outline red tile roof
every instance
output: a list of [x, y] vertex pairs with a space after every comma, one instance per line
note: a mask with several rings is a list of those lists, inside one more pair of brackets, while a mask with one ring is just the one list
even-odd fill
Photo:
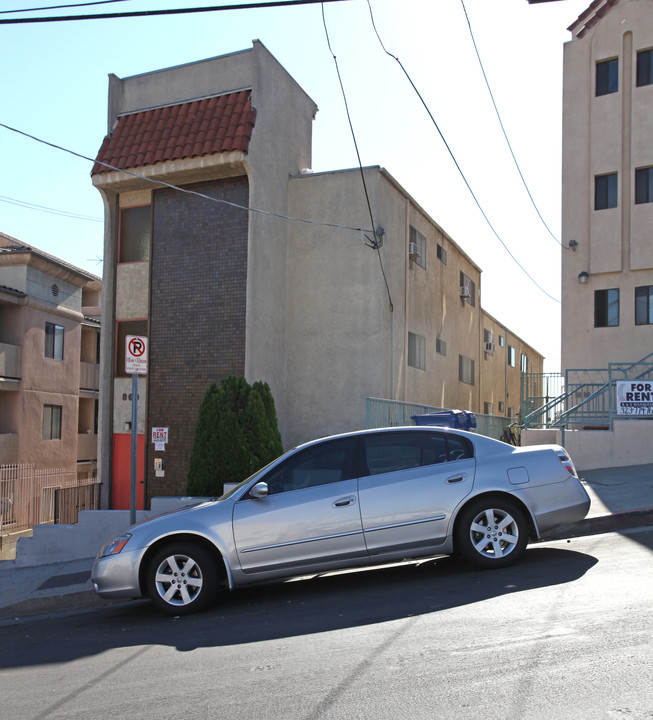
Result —
[[257, 111], [251, 107], [251, 90], [237, 92], [120, 116], [113, 132], [104, 139], [92, 171], [93, 176], [112, 170], [99, 162], [107, 163], [115, 168], [122, 169], [153, 165], [159, 162], [189, 158], [239, 150], [247, 153]]

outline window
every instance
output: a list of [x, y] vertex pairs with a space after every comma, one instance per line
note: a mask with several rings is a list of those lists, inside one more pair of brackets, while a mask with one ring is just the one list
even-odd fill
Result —
[[463, 355], [459, 355], [459, 381], [471, 385], [475, 385], [475, 364], [474, 360]]
[[595, 204], [594, 209], [597, 210], [616, 208], [618, 203], [618, 176], [617, 173], [595, 176]]
[[596, 96], [600, 96], [618, 92], [618, 59], [612, 59], [596, 63]]
[[422, 370], [426, 370], [426, 342], [425, 338], [414, 333], [408, 332], [408, 365]]
[[636, 169], [635, 178], [636, 191], [635, 196], [635, 203], [640, 204], [653, 202], [653, 167], [647, 167], [649, 168]]
[[150, 260], [151, 231], [151, 205], [125, 208], [120, 211], [119, 254], [118, 263], [124, 263]]
[[121, 321], [117, 323], [116, 367], [115, 374], [118, 377], [123, 377], [127, 375], [125, 368], [125, 348], [127, 336], [147, 336], [147, 320], [133, 320], [131, 321]]
[[269, 494], [273, 494], [298, 490], [334, 483], [354, 478], [354, 439], [348, 438], [327, 442], [307, 449], [294, 455], [273, 470], [264, 480], [268, 485]]
[[653, 50], [646, 50], [637, 53], [637, 77], [636, 84], [638, 87], [653, 84]]
[[475, 307], [475, 283], [461, 271], [460, 274], [460, 288], [461, 296], [465, 302]]
[[431, 433], [403, 432], [390, 434], [384, 433], [374, 434], [364, 437], [365, 451], [364, 459], [366, 466], [362, 471], [367, 475], [374, 475], [405, 470], [473, 457], [473, 450], [471, 445], [465, 438], [436, 432]]
[[426, 267], [426, 238], [418, 231], [414, 227], [410, 226], [409, 231], [409, 244], [410, 242], [409, 253], [410, 257], [414, 260], [416, 264], [424, 268]]
[[446, 356], [446, 342], [440, 338], [436, 338], [436, 352], [441, 355]]
[[447, 251], [439, 244], [437, 244], [437, 257], [445, 266], [447, 263]]
[[528, 359], [526, 355], [525, 354], [521, 354], [521, 372], [526, 373], [528, 370]]
[[487, 415], [492, 415], [493, 413], [493, 403], [491, 402], [484, 402], [484, 414]]
[[63, 359], [64, 329], [63, 326], [57, 325], [46, 321], [45, 326], [45, 357], [61, 360]]
[[505, 404], [503, 401], [499, 401], [498, 406], [499, 412], [500, 414], [504, 414], [505, 410]]
[[42, 436], [44, 440], [56, 440], [61, 439], [62, 406], [57, 405], [44, 405], [43, 412], [43, 417]]
[[516, 367], [516, 353], [515, 348], [509, 345], [508, 348], [508, 362], [511, 367]]
[[619, 289], [607, 289], [605, 290], [599, 290], [595, 291], [595, 302], [594, 306], [595, 312], [595, 327], [611, 327], [619, 325]]
[[635, 321], [636, 325], [640, 325], [653, 324], [653, 286], [641, 286], [635, 288]]
[[503, 335], [499, 335], [499, 345], [500, 347], [504, 347], [505, 345], [505, 338]]

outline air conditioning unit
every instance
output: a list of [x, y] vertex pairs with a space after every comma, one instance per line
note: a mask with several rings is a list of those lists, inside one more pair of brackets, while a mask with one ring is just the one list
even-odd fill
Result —
[[460, 297], [463, 298], [471, 298], [471, 291], [469, 287], [465, 286], [461, 286], [460, 289]]
[[491, 342], [485, 342], [485, 352], [491, 354], [493, 354], [496, 349], [496, 347], [495, 343]]
[[421, 255], [418, 244], [410, 241], [409, 246], [409, 259], [416, 259], [421, 258]]

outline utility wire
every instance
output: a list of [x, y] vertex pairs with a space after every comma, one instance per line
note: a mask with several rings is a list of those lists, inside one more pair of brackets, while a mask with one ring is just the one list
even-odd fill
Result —
[[391, 295], [380, 252], [380, 248], [382, 244], [382, 240], [377, 237], [373, 215], [357, 141], [349, 109], [346, 95], [336, 56], [333, 51], [331, 45], [324, 10], [324, 5], [322, 5], [322, 15], [324, 28], [328, 47], [333, 58], [344, 103], [347, 117], [355, 148], [362, 182], [373, 231], [373, 241], [367, 246], [376, 249], [382, 273], [385, 284], [391, 312], [393, 312], [393, 304]]
[[83, 15], [55, 16], [28, 18], [22, 18], [0, 19], [0, 25], [7, 24], [19, 24], [42, 23], [88, 20], [97, 20], [123, 18], [145, 17], [214, 12], [223, 11], [269, 8], [315, 4], [327, 2], [347, 2], [351, 0], [269, 0], [261, 2], [243, 3], [219, 6], [169, 9], [165, 10], [137, 11], [114, 13]]
[[408, 73], [398, 57], [389, 52], [386, 48], [379, 34], [374, 21], [370, 0], [367, 1], [368, 6], [373, 27], [380, 44], [385, 53], [395, 60], [400, 67], [422, 103], [442, 140], [466, 186], [490, 229], [512, 259], [538, 289], [555, 302], [560, 303], [560, 300], [554, 297], [541, 286], [517, 259], [509, 249], [492, 224], [472, 189], [436, 121], [428, 106]]
[[42, 144], [69, 154], [84, 160], [101, 165], [109, 169], [135, 177], [150, 183], [165, 187], [177, 191], [250, 212], [306, 224], [325, 227], [329, 227], [357, 232], [363, 237], [365, 233], [375, 232], [359, 227], [355, 227], [334, 223], [314, 221], [241, 205], [236, 203], [219, 198], [214, 198], [202, 193], [184, 188], [153, 178], [149, 178], [134, 171], [116, 167], [110, 164], [84, 155], [32, 135], [0, 122], [1, 127]]
[[476, 54], [487, 88], [502, 131], [519, 175], [535, 210], [542, 223], [555, 242], [569, 250], [569, 246], [563, 244], [551, 230], [545, 221], [537, 206], [520, 168], [507, 134], [494, 98], [475, 39], [465, 5], [464, 0], [460, 0], [469, 29], [470, 35]]
[[116, 3], [121, 2], [128, 2], [132, 0], [94, 0], [93, 2], [89, 2], [72, 4], [47, 6], [35, 8], [27, 8], [12, 10], [1, 10], [0, 14], [10, 14], [28, 12], [33, 12], [49, 10], [70, 9], [70, 8], [83, 7]]
[[0, 202], [3, 202], [25, 208], [76, 219], [98, 222], [103, 222], [102, 218], [87, 216], [47, 207], [7, 197], [7, 196], [0, 195]]

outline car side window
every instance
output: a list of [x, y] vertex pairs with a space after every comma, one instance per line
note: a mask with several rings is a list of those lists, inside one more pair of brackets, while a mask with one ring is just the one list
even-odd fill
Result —
[[455, 435], [449, 435], [446, 437], [447, 445], [447, 460], [450, 461], [473, 458], [473, 447], [470, 441], [466, 438]]
[[443, 435], [435, 433], [430, 434], [422, 433], [384, 433], [366, 436], [364, 440], [364, 452], [367, 469], [365, 474], [374, 475], [441, 463], [447, 461], [447, 451], [446, 440]]
[[329, 442], [311, 447], [297, 453], [289, 458], [263, 479], [268, 485], [269, 495], [338, 482], [354, 477], [353, 471], [354, 461], [354, 440], [349, 438]]

